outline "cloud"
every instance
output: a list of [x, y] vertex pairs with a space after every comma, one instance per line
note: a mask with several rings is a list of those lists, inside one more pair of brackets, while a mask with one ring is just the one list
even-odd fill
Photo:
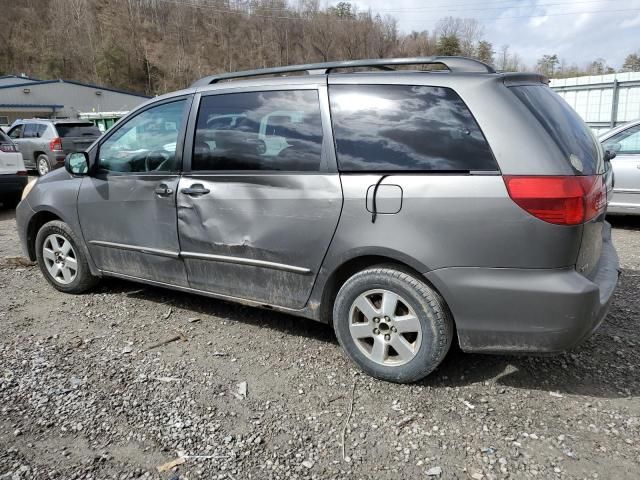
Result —
[[640, 14], [639, 14], [634, 18], [626, 19], [620, 24], [620, 28], [623, 29], [633, 27], [640, 26]]
[[[397, 18], [400, 30], [405, 33], [412, 31], [433, 30], [441, 17], [452, 16], [478, 19], [485, 26], [485, 38], [492, 42], [496, 51], [503, 45], [510, 45], [510, 50], [519, 54], [527, 65], [533, 66], [543, 54], [556, 54], [567, 62], [582, 65], [597, 58], [604, 58], [612, 67], [620, 67], [626, 55], [639, 49], [637, 28], [640, 24], [640, 0], [531, 0], [500, 2], [496, 0], [437, 0], [428, 3], [421, 0], [351, 0], [360, 9], [370, 9], [382, 15], [391, 15]], [[339, 0], [331, 0], [329, 4], [335, 4]]]
[[534, 28], [542, 26], [545, 23], [549, 20], [549, 16], [545, 16], [541, 17], [537, 17], [531, 18], [529, 25]]

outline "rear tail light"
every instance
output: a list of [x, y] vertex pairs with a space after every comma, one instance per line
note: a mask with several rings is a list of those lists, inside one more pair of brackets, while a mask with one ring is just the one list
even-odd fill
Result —
[[15, 145], [11, 144], [0, 144], [0, 151], [8, 153], [17, 153], [18, 151], [17, 147]]
[[16, 174], [19, 176], [28, 176], [27, 171], [18, 171]]
[[606, 188], [602, 176], [597, 175], [593, 176], [503, 176], [510, 198], [518, 205], [533, 216], [550, 223], [561, 225], [576, 225], [584, 223], [595, 217], [604, 210], [606, 203]]
[[50, 141], [49, 146], [52, 151], [63, 151], [61, 138], [57, 137]]

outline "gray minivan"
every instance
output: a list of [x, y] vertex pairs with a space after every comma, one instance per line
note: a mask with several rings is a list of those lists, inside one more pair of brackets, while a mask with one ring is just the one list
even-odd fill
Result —
[[[92, 287], [100, 277], [109, 276], [277, 310], [331, 324], [347, 355], [367, 373], [389, 381], [412, 382], [429, 374], [441, 362], [454, 339], [468, 352], [556, 353], [574, 347], [590, 335], [604, 319], [617, 283], [618, 261], [605, 218], [607, 158], [591, 131], [539, 74], [500, 74], [484, 63], [455, 56], [323, 63], [205, 77], [188, 89], [155, 98], [130, 113], [85, 152], [67, 156], [66, 167], [38, 180], [16, 210], [19, 233], [27, 256], [37, 261], [46, 279], [61, 292], [80, 293]], [[397, 70], [398, 65], [444, 65], [447, 70], [427, 71]]]

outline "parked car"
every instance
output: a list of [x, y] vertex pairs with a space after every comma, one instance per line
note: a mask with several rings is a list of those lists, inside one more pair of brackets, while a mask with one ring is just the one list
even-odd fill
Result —
[[25, 165], [30, 169], [36, 169], [39, 175], [44, 175], [51, 170], [63, 166], [66, 154], [81, 151], [90, 146], [102, 133], [92, 122], [72, 120], [52, 120], [32, 119], [30, 120], [19, 120], [13, 123], [8, 134], [16, 144], [22, 154]]
[[19, 203], [23, 191], [28, 181], [27, 173], [21, 155], [12, 140], [2, 131], [0, 131], [0, 203], [13, 207]]
[[[483, 63], [457, 56], [325, 63], [205, 77], [190, 88], [153, 99], [126, 116], [87, 151], [67, 156], [66, 168], [39, 179], [17, 209], [17, 226], [26, 255], [37, 261], [48, 282], [61, 292], [83, 293], [105, 275], [286, 312], [331, 324], [347, 355], [371, 376], [397, 382], [411, 382], [430, 374], [443, 359], [454, 339], [468, 352], [553, 353], [570, 349], [591, 335], [605, 317], [618, 279], [618, 260], [606, 221], [603, 151], [590, 130], [539, 74], [499, 74]], [[395, 65], [444, 63], [449, 72], [393, 71]], [[343, 67], [379, 68], [382, 72], [339, 73]], [[307, 70], [304, 76], [281, 76]]]
[[640, 119], [622, 125], [607, 132], [600, 137], [600, 141], [605, 150], [617, 154], [611, 161], [614, 175], [613, 194], [608, 206], [608, 212], [615, 214], [640, 214]]

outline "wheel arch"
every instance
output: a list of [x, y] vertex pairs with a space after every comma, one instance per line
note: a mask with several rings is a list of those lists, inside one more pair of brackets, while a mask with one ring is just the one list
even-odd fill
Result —
[[37, 233], [44, 224], [55, 220], [64, 221], [59, 215], [48, 210], [41, 210], [34, 214], [29, 221], [27, 228], [27, 247], [29, 259], [32, 261], [36, 261], [36, 253], [35, 246]]
[[[359, 271], [375, 266], [385, 265], [392, 266], [412, 275], [428, 285], [431, 289], [439, 295], [447, 309], [455, 327], [455, 320], [443, 294], [430, 282], [426, 278], [423, 272], [430, 271], [427, 267], [403, 254], [385, 249], [384, 251], [359, 252], [334, 264], [333, 268], [326, 273], [322, 282], [321, 291], [318, 295], [319, 299], [318, 320], [331, 326], [333, 322], [332, 315], [335, 298], [340, 288], [346, 280]], [[454, 338], [458, 337], [454, 333]]]
[[43, 155], [47, 156], [48, 161], [49, 160], [48, 156], [47, 152], [46, 152], [42, 150], [35, 150], [33, 154], [33, 158], [34, 162], [37, 162], [38, 157], [42, 155]]

